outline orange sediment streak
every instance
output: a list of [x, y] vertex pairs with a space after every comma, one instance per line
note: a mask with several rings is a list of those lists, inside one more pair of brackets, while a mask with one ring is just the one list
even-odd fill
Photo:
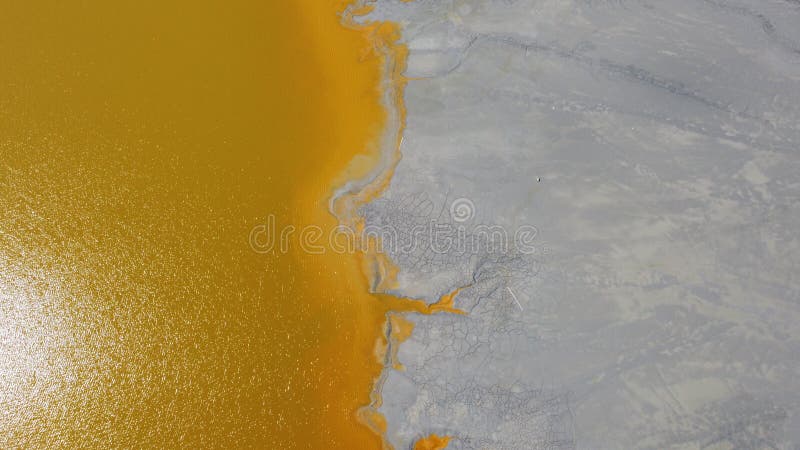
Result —
[[466, 314], [466, 312], [462, 310], [455, 308], [455, 300], [457, 296], [464, 288], [457, 288], [451, 292], [442, 296], [439, 301], [433, 304], [428, 307], [430, 313], [447, 312], [457, 314]]
[[416, 442], [414, 446], [414, 450], [444, 450], [449, 443], [450, 437], [446, 436], [440, 437], [435, 434], [432, 434], [429, 436], [421, 439]]
[[[375, 345], [375, 354], [376, 360], [382, 362], [385, 367], [390, 367], [396, 370], [405, 370], [397, 355], [399, 345], [410, 337], [413, 331], [414, 324], [405, 317], [405, 313], [417, 313], [425, 315], [443, 313], [466, 314], [463, 310], [455, 308], [455, 300], [458, 294], [464, 288], [458, 288], [450, 293], [443, 295], [436, 303], [429, 305], [420, 300], [401, 298], [386, 294], [375, 294], [385, 309], [389, 327], [391, 331], [387, 336], [385, 332]], [[383, 448], [392, 448], [385, 439], [387, 425], [386, 420], [378, 410], [382, 404], [381, 389], [383, 380], [380, 376], [375, 379], [375, 386], [371, 394], [371, 401], [369, 405], [359, 409], [358, 414], [359, 419], [383, 439]], [[442, 447], [431, 447], [435, 448], [444, 448], [450, 440], [449, 436], [440, 441], [431, 442], [442, 442]]]

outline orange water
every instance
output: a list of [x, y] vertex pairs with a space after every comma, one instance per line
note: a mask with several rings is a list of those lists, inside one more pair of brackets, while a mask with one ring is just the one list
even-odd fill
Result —
[[275, 213], [277, 226], [316, 224], [327, 230], [337, 223], [326, 209], [332, 188], [349, 177], [363, 176], [376, 161], [377, 143], [387, 120], [379, 89], [384, 59], [372, 49], [377, 40], [392, 40], [397, 28], [387, 25], [356, 30], [342, 27], [338, 16], [347, 2], [334, 0], [251, 1], [103, 1], [59, 2], [30, 0], [5, 4], [0, 20], [0, 349], [0, 446], [236, 448], [380, 448], [380, 439], [356, 419], [358, 408], [370, 402], [371, 387], [381, 368], [374, 354], [391, 304], [369, 295], [360, 260], [350, 255], [308, 255], [291, 246], [288, 253], [254, 253], [247, 242], [250, 229]]

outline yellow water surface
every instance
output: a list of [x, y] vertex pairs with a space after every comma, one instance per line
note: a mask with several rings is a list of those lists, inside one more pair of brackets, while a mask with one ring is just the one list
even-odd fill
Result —
[[381, 370], [374, 353], [388, 307], [370, 294], [357, 257], [336, 254], [310, 255], [291, 245], [287, 252], [254, 253], [247, 239], [252, 228], [274, 213], [277, 226], [315, 224], [328, 230], [337, 224], [327, 207], [332, 188], [346, 178], [365, 174], [369, 163], [345, 173], [356, 154], [372, 162], [386, 118], [379, 89], [384, 59], [373, 49], [376, 40], [393, 36], [391, 24], [352, 29], [341, 26], [339, 14], [347, 3], [339, 0], [120, 1], [88, 0], [66, 2], [28, 0], [6, 3], [0, 16], [0, 356], [0, 447], [53, 448], [380, 448], [381, 439], [356, 419], [358, 408], [369, 403], [373, 382]]

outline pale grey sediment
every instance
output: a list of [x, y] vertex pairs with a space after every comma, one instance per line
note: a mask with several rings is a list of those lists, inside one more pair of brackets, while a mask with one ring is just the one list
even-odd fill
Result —
[[497, 224], [511, 231], [526, 223], [538, 228], [537, 253], [433, 252], [423, 245], [410, 251], [387, 249], [401, 269], [399, 294], [432, 300], [464, 285], [456, 301], [469, 315], [410, 316], [417, 329], [398, 351], [406, 372], [387, 369], [382, 392], [390, 442], [405, 449], [418, 437], [432, 433], [455, 436], [450, 448], [528, 449], [533, 448], [637, 449], [641, 448], [800, 449], [800, 194], [800, 4], [790, 0], [548, 1], [523, 0], [379, 2], [370, 18], [400, 21], [410, 50], [406, 96], [408, 116], [400, 163], [386, 195], [362, 209], [370, 224], [395, 228], [402, 243], [411, 239], [413, 226], [433, 220], [454, 224], [448, 207], [457, 198], [468, 198], [476, 208], [466, 225]]

